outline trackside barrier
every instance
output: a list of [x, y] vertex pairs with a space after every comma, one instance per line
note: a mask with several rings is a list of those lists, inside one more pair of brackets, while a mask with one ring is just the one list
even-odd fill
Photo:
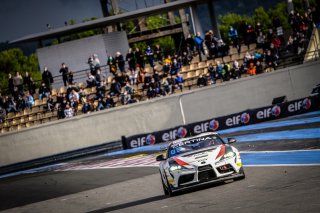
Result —
[[143, 146], [152, 145], [158, 143], [166, 142], [210, 131], [216, 131], [231, 128], [249, 125], [267, 121], [274, 120], [313, 111], [320, 109], [320, 95], [317, 95], [282, 103], [259, 108], [246, 110], [241, 112], [225, 116], [210, 119], [186, 125], [179, 126], [161, 131], [153, 132], [146, 134], [135, 135], [122, 140], [123, 146], [129, 149]]
[[109, 152], [116, 151], [124, 149], [123, 148], [120, 141], [115, 141], [117, 142], [113, 142], [105, 143], [100, 145], [94, 146], [88, 148], [84, 148], [73, 151], [62, 153], [63, 154], [54, 155], [33, 160], [23, 162], [7, 166], [1, 167], [0, 168], [0, 175], [9, 173], [22, 170], [34, 168], [40, 166], [46, 166], [44, 165], [60, 162], [64, 160], [68, 160], [77, 158], [78, 157], [88, 156], [92, 154], [96, 154], [102, 152], [104, 153]]

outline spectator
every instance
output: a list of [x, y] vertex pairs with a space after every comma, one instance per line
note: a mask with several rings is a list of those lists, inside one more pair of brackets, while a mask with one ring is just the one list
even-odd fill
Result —
[[232, 64], [232, 71], [233, 75], [232, 73], [232, 78], [237, 79], [241, 77], [240, 69], [239, 64], [240, 63], [236, 60], [234, 60]]
[[102, 98], [99, 98], [98, 101], [96, 109], [96, 111], [100, 111], [105, 109], [105, 103]]
[[72, 71], [69, 71], [68, 76], [68, 83], [69, 85], [73, 85], [74, 84], [73, 80], [74, 82], [74, 75]]
[[186, 47], [188, 54], [189, 55], [193, 55], [194, 51], [195, 43], [193, 36], [190, 34], [189, 33], [185, 41], [186, 43]]
[[263, 73], [263, 68], [261, 62], [258, 60], [256, 63], [256, 74], [260, 74]]
[[64, 114], [65, 118], [70, 118], [74, 116], [74, 112], [72, 108], [69, 104], [66, 104], [66, 106], [64, 110]]
[[252, 25], [248, 24], [246, 29], [245, 40], [245, 44], [249, 46], [249, 44], [254, 43], [256, 35], [255, 37], [255, 31]]
[[28, 92], [27, 91], [25, 98], [25, 104], [28, 109], [31, 109], [34, 104], [34, 99], [32, 95]]
[[216, 70], [212, 63], [210, 63], [208, 67], [208, 72], [210, 75], [211, 80], [212, 84], [216, 84]]
[[144, 70], [144, 55], [140, 49], [138, 48], [136, 48], [135, 55], [136, 62], [142, 70], [143, 68]]
[[51, 89], [51, 84], [54, 82], [52, 74], [48, 69], [47, 67], [44, 67], [44, 72], [42, 74], [42, 81], [46, 84], [47, 88]]
[[251, 75], [256, 75], [256, 66], [254, 65], [255, 64], [251, 62], [249, 65], [248, 70], [248, 74]]
[[121, 93], [121, 84], [114, 79], [113, 79], [111, 84], [110, 91], [110, 96], [120, 95]]
[[145, 52], [145, 55], [148, 62], [152, 68], [155, 66], [154, 63], [154, 53], [153, 48], [152, 50], [150, 46], [148, 46]]
[[90, 113], [92, 110], [91, 104], [85, 99], [85, 103], [84, 101], [82, 108], [82, 112], [85, 114]]
[[111, 108], [115, 106], [115, 104], [113, 98], [109, 95], [107, 95], [105, 103], [106, 108]]
[[9, 72], [8, 77], [8, 88], [11, 95], [14, 95], [14, 89], [13, 78], [11, 74]]
[[165, 75], [169, 75], [168, 74], [170, 71], [172, 63], [171, 57], [169, 54], [164, 60], [163, 71]]
[[100, 61], [97, 54], [93, 54], [93, 63], [95, 71], [98, 71], [96, 70], [100, 69]]
[[123, 73], [125, 72], [125, 61], [123, 55], [119, 52], [116, 53], [115, 61], [118, 66], [119, 70]]
[[261, 23], [259, 22], [258, 21], [255, 27], [255, 33], [256, 35], [260, 35], [260, 34], [262, 31]]
[[26, 87], [29, 91], [30, 87], [30, 82], [31, 84], [30, 79], [31, 77], [28, 72], [25, 72], [25, 75], [23, 77], [23, 85], [25, 89]]
[[195, 46], [199, 56], [199, 60], [202, 61], [201, 53], [204, 54], [205, 54], [203, 47], [203, 43], [204, 41], [202, 37], [201, 38], [201, 33], [199, 32], [197, 32], [197, 34], [194, 39]]
[[164, 96], [170, 93], [171, 91], [171, 89], [168, 81], [167, 78], [163, 78], [161, 83], [162, 89], [162, 93]]
[[224, 71], [223, 66], [220, 61], [215, 62], [217, 63], [216, 70], [217, 74], [219, 79], [223, 80], [224, 78], [224, 73], [225, 75]]
[[97, 72], [95, 77], [96, 85], [97, 87], [101, 87], [102, 86], [104, 81], [105, 81], [105, 76], [102, 74], [100, 69], [97, 69]]
[[68, 84], [68, 82], [69, 68], [64, 64], [66, 63], [62, 63], [61, 66], [60, 71], [59, 69], [59, 73], [62, 73], [62, 77], [64, 84], [65, 88]]
[[2, 107], [4, 106], [0, 106], [0, 125], [2, 122], [3, 124], [6, 118], [6, 110]]
[[55, 105], [54, 99], [53, 99], [52, 95], [49, 95], [48, 99], [47, 100], [47, 110], [50, 111], [54, 111]]
[[138, 67], [136, 70], [134, 69], [130, 71], [130, 76], [129, 77], [131, 85], [136, 85], [137, 84], [138, 74]]
[[14, 87], [15, 92], [16, 90], [18, 94], [22, 94], [23, 92], [23, 79], [19, 72], [16, 72], [16, 76], [14, 77], [13, 78], [13, 84], [15, 88]]
[[157, 61], [157, 62], [162, 63], [163, 57], [163, 53], [162, 49], [158, 43], [157, 45], [156, 43], [155, 48], [154, 54]]
[[80, 103], [84, 103], [85, 100], [83, 99], [85, 99], [87, 95], [83, 87], [81, 87], [78, 93], [79, 95], [79, 101]]
[[190, 55], [185, 51], [184, 50], [182, 57], [182, 62], [183, 66], [186, 66], [190, 64], [192, 60], [192, 55]]
[[238, 37], [238, 33], [236, 29], [232, 26], [230, 26], [229, 29], [228, 35], [231, 45], [232, 45], [238, 49], [238, 51], [240, 51], [240, 47]]
[[86, 79], [87, 84], [87, 88], [90, 88], [96, 86], [96, 82], [95, 75], [94, 77], [91, 73], [87, 73], [87, 81]]
[[223, 57], [227, 55], [228, 55], [229, 51], [229, 46], [225, 44], [223, 40], [221, 39], [219, 39], [217, 43], [217, 54], [219, 57]]
[[265, 49], [266, 48], [265, 44], [265, 40], [266, 38], [264, 34], [262, 33], [264, 32], [260, 32], [258, 35], [256, 42], [257, 46], [257, 48], [261, 48]]
[[91, 74], [94, 75], [95, 75], [95, 66], [93, 58], [93, 56], [91, 56], [88, 58], [88, 62]]
[[16, 100], [16, 110], [19, 112], [24, 111], [24, 110], [26, 107], [26, 101], [23, 97], [22, 95], [18, 95], [17, 99]]
[[136, 61], [135, 63], [134, 53], [133, 53], [131, 48], [130, 47], [126, 56], [126, 61], [127, 61], [129, 65], [129, 69], [130, 71], [134, 71], [135, 69]]
[[133, 95], [134, 93], [134, 89], [130, 86], [129, 82], [127, 82], [124, 88], [124, 89], [128, 94]]
[[17, 104], [12, 97], [7, 96], [5, 97], [5, 101], [4, 105], [6, 110], [6, 112], [10, 113], [11, 112], [17, 112]]
[[180, 73], [176, 76], [175, 81], [176, 88], [180, 88], [181, 92], [183, 91], [183, 86], [184, 80], [181, 74]]
[[121, 96], [121, 103], [124, 105], [130, 104], [131, 102], [131, 96], [126, 90]]
[[177, 59], [174, 59], [172, 64], [170, 68], [170, 74], [173, 75], [177, 75], [181, 67], [181, 65], [182, 64], [178, 63]]
[[43, 81], [39, 89], [39, 99], [41, 100], [45, 97], [49, 97], [50, 93], [50, 89], [46, 86], [44, 82]]
[[115, 76], [116, 76], [117, 70], [116, 62], [115, 57], [114, 59], [110, 54], [109, 58], [108, 56], [107, 65], [109, 65], [109, 69], [111, 73]]
[[197, 81], [197, 85], [198, 87], [202, 87], [207, 86], [207, 79], [205, 77], [204, 78], [202, 74], [200, 74]]
[[74, 110], [76, 113], [77, 109], [79, 102], [79, 95], [74, 88], [73, 90], [72, 88], [70, 95], [69, 93], [68, 99], [70, 103], [70, 105]]

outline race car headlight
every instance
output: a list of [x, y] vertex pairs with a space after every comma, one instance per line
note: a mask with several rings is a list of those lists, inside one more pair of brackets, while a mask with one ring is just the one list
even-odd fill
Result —
[[182, 168], [182, 166], [178, 165], [171, 165], [169, 169], [171, 171], [181, 170]]
[[228, 159], [234, 157], [235, 157], [235, 153], [233, 152], [229, 152], [224, 155], [224, 159]]
[[235, 157], [236, 155], [234, 152], [230, 151], [228, 152], [222, 156], [220, 160], [218, 161], [220, 162], [224, 160], [225, 160]]
[[169, 169], [171, 172], [176, 171], [183, 171], [192, 169], [194, 168], [187, 168], [187, 166], [189, 167], [188, 165], [184, 166], [183, 165], [179, 165], [176, 161], [171, 161], [169, 164]]

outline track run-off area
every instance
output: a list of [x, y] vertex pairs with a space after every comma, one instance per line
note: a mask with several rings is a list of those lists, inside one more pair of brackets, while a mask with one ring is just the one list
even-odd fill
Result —
[[92, 156], [4, 175], [0, 176], [0, 211], [11, 212], [320, 212], [320, 204], [318, 196], [320, 192], [320, 110], [279, 120], [247, 126], [219, 131], [223, 138], [233, 137], [238, 139], [234, 146], [240, 150], [246, 175], [244, 180], [211, 185], [184, 192], [174, 197], [168, 197], [163, 194], [158, 168], [159, 163], [154, 159], [167, 144], [159, 144], [109, 153], [102, 153]]

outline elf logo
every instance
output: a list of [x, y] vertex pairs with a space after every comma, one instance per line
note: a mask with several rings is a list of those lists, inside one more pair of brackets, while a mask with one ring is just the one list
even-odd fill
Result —
[[234, 117], [228, 118], [226, 120], [226, 125], [230, 127], [233, 126], [243, 123], [241, 124], [248, 124], [250, 121], [250, 117], [249, 113], [245, 112], [240, 115], [232, 116]]
[[309, 98], [305, 98], [305, 99], [297, 101], [294, 102], [288, 105], [288, 111], [291, 112], [295, 112], [300, 110], [303, 109], [307, 110], [310, 109], [312, 104], [310, 99]]
[[264, 119], [272, 117], [272, 116], [277, 117], [279, 116], [281, 112], [281, 108], [279, 106], [275, 105], [275, 106], [268, 108], [266, 108], [257, 112], [256, 115], [257, 119]]

